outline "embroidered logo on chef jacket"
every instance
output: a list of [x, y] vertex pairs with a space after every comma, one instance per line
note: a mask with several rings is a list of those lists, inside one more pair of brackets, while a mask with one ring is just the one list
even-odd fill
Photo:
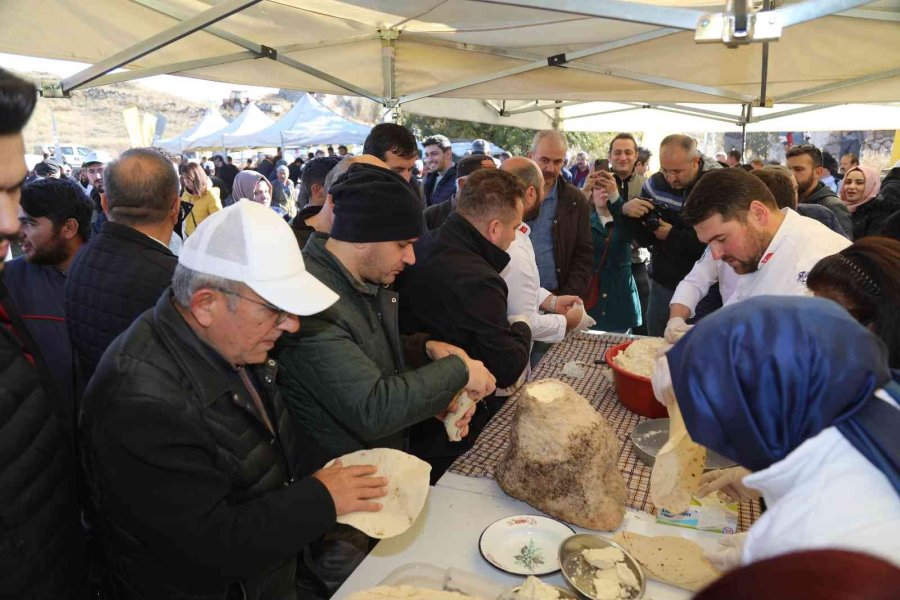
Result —
[[519, 227], [519, 231], [523, 233], [523, 234], [527, 234], [528, 232], [528, 227], [524, 224]]
[[774, 252], [769, 252], [771, 253], [766, 254], [760, 262], [760, 265], [764, 265], [774, 256]]
[[806, 271], [802, 271], [798, 273], [797, 282], [805, 285], [807, 281], [808, 276], [808, 272]]

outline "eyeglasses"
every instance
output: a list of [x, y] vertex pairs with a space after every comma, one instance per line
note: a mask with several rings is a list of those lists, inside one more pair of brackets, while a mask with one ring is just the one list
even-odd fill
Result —
[[228, 290], [218, 289], [221, 293], [237, 297], [250, 302], [261, 306], [276, 314], [277, 316], [275, 322], [276, 326], [283, 324], [292, 314], [279, 308], [267, 302], [262, 302]]

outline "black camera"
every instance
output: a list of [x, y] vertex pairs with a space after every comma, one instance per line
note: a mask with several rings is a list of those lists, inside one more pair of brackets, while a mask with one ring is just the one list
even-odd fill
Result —
[[644, 227], [650, 232], [654, 232], [659, 229], [661, 219], [662, 221], [663, 216], [659, 205], [651, 200], [644, 199], [653, 202], [654, 208], [640, 218], [639, 220]]

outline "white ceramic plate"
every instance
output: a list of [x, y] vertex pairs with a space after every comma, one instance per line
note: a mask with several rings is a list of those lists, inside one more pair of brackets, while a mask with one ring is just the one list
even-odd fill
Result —
[[479, 540], [479, 548], [482, 555], [490, 564], [506, 572], [519, 575], [544, 575], [556, 572], [560, 569], [558, 554], [561, 543], [575, 533], [567, 524], [541, 515], [514, 515], [499, 520], [491, 524], [483, 531]]

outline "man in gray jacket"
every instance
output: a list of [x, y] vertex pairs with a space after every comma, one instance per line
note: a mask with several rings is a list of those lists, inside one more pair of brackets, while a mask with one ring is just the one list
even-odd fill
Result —
[[798, 200], [800, 204], [815, 204], [826, 207], [833, 212], [845, 234], [852, 240], [853, 228], [851, 216], [849, 210], [831, 189], [819, 180], [819, 174], [825, 175], [829, 173], [823, 167], [823, 156], [821, 151], [815, 146], [811, 144], [804, 144], [791, 147], [786, 154], [787, 167], [793, 172], [798, 184]]

